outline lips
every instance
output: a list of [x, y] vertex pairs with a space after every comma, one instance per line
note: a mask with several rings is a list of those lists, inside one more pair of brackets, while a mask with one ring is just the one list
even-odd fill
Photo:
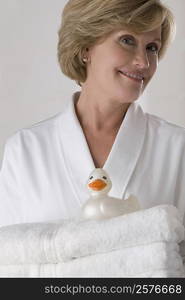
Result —
[[143, 74], [139, 72], [135, 73], [125, 71], [119, 70], [118, 72], [123, 75], [129, 78], [130, 79], [134, 80], [135, 81], [140, 82], [144, 80], [144, 78]]

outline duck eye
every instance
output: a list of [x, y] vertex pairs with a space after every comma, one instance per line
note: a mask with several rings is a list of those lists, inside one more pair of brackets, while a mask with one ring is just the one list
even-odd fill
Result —
[[105, 176], [101, 177], [106, 180], [108, 178]]
[[93, 177], [92, 175], [89, 179], [91, 180]]

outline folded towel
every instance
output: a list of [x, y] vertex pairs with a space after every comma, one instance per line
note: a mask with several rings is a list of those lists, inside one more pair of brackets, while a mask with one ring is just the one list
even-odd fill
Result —
[[138, 277], [141, 278], [185, 278], [185, 271], [180, 269], [178, 270], [161, 269], [160, 270], [147, 272], [138, 274], [135, 275], [137, 276], [131, 276], [136, 278]]
[[18, 265], [0, 265], [0, 278], [5, 278], [3, 277], [10, 278], [101, 278], [156, 278], [185, 278], [185, 274], [183, 270], [179, 269], [171, 270], [170, 269], [166, 270], [167, 269], [152, 270], [148, 272], [137, 273], [133, 274], [124, 274], [124, 271], [121, 276], [108, 276], [107, 274], [104, 276], [77, 276], [75, 277], [72, 272], [71, 274], [72, 275], [67, 277], [62, 274], [63, 264], [65, 263], [60, 263], [58, 264], [30, 264], [24, 265], [26, 264]]
[[34, 263], [39, 264], [64, 262], [76, 258], [86, 256], [98, 253], [104, 253], [128, 247], [162, 241], [180, 243], [184, 238], [184, 227], [182, 223], [182, 217], [177, 208], [171, 205], [161, 205], [110, 219], [102, 220], [66, 220], [59, 223], [36, 223], [12, 225], [0, 228], [0, 264], [19, 264], [23, 263], [30, 264]]
[[34, 264], [12, 265], [0, 266], [0, 277], [154, 277], [155, 274], [161, 275], [160, 277], [183, 277], [183, 266], [181, 257], [179, 254], [179, 246], [175, 243], [158, 242], [160, 243], [155, 243], [127, 248], [106, 253], [93, 255], [72, 260], [64, 263], [50, 264]]

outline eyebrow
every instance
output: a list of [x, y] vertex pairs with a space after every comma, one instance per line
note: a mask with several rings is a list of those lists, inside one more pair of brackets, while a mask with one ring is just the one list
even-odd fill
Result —
[[[154, 39], [156, 38], [154, 38], [153, 42], [158, 41], [156, 42], [162, 43], [162, 40], [159, 38]], [[130, 35], [134, 35], [134, 33], [130, 32], [132, 33], [126, 33], [122, 32], [122, 34], [128, 35], [126, 34]], [[120, 34], [121, 36], [121, 31]]]
[[161, 39], [158, 38], [152, 41], [157, 41], [161, 43], [162, 42]]

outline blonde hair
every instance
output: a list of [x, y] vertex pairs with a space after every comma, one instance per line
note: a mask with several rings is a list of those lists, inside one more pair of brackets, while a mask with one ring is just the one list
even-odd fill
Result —
[[80, 82], [85, 82], [87, 75], [86, 66], [82, 59], [84, 50], [94, 45], [101, 39], [105, 37], [117, 28], [130, 28], [134, 33], [139, 33], [151, 31], [160, 26], [162, 27], [161, 37], [162, 41], [162, 46], [159, 51], [158, 56], [160, 60], [164, 55], [168, 46], [175, 36], [175, 22], [172, 12], [158, 0], [69, 0], [63, 10], [61, 26], [58, 32], [59, 39], [58, 44], [58, 60], [62, 71], [65, 75], [74, 80], [81, 86]]

